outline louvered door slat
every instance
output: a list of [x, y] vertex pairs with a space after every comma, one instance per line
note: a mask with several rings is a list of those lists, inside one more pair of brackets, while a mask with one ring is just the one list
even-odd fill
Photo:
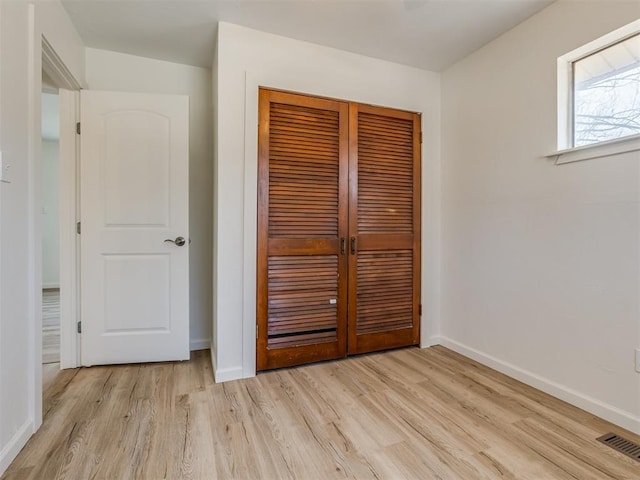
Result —
[[[271, 102], [269, 106], [269, 202], [279, 207], [278, 211], [269, 215], [269, 237], [297, 238], [314, 236], [333, 237], [338, 236], [338, 205], [340, 146], [339, 111], [316, 111], [316, 117], [326, 121], [316, 123], [308, 121], [315, 115], [312, 109], [279, 103]], [[326, 212], [324, 216], [309, 216], [306, 204], [306, 199], [313, 199], [323, 206]], [[299, 157], [305, 150], [321, 157], [315, 163]], [[288, 160], [283, 163], [289, 168], [285, 172], [280, 166], [280, 155], [285, 155]]]
[[397, 251], [393, 253], [367, 252], [360, 252], [357, 259], [358, 291], [357, 306], [358, 312], [357, 333], [360, 334], [412, 327], [413, 276], [412, 271], [412, 251]]
[[350, 173], [353, 178], [350, 188], [350, 236], [356, 240], [357, 252], [349, 261], [349, 353], [360, 353], [416, 344], [419, 337], [420, 222], [420, 151], [419, 140], [420, 124], [418, 115], [381, 108], [352, 104], [350, 116]]
[[338, 238], [347, 234], [347, 200], [348, 107], [346, 103], [260, 89], [259, 170], [258, 268], [257, 314], [258, 318], [257, 366], [259, 370], [288, 366], [344, 356], [346, 352], [346, 257], [340, 254]]
[[[401, 122], [394, 119], [389, 122], [388, 117], [359, 111], [357, 128], [358, 136], [358, 234], [395, 233], [413, 233], [413, 120], [408, 118]], [[396, 126], [392, 134], [380, 128], [386, 119], [389, 127]], [[381, 162], [377, 155], [382, 152], [391, 155], [387, 161]], [[395, 177], [396, 182], [391, 183], [386, 180], [390, 176]], [[404, 183], [396, 183], [399, 179], [405, 179]]]
[[[306, 344], [315, 339], [320, 342], [337, 341], [337, 308], [338, 280], [337, 276], [338, 262], [337, 255], [318, 257], [298, 257], [294, 263], [290, 257], [273, 256], [269, 258], [268, 343], [269, 348]], [[304, 335], [304, 341], [299, 340]]]

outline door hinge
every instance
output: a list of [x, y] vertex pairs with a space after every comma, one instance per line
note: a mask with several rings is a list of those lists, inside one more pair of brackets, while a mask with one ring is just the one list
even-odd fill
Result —
[[422, 304], [419, 304], [418, 308], [418, 312], [419, 316], [422, 316]]
[[82, 333], [82, 327], [81, 323], [83, 322], [80, 321], [78, 322], [77, 323], [77, 333], [80, 334]]
[[423, 141], [423, 135], [421, 131], [420, 133], [420, 142], [422, 145]]
[[256, 324], [256, 341], [259, 337], [259, 326], [260, 325]]
[[81, 234], [81, 222], [77, 222], [76, 226], [76, 230], [77, 234]]
[[82, 123], [78, 122], [76, 124], [76, 132], [79, 136], [81, 133], [81, 124]]

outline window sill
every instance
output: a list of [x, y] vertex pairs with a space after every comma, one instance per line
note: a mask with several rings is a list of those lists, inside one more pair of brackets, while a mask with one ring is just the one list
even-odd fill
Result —
[[640, 150], [640, 134], [620, 138], [604, 142], [561, 150], [545, 155], [545, 157], [554, 159], [557, 165], [606, 157]]

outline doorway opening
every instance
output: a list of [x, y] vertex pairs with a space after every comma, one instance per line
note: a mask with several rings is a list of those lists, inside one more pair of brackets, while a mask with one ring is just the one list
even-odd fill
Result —
[[77, 366], [76, 335], [72, 324], [77, 316], [76, 294], [77, 284], [75, 258], [76, 178], [76, 141], [75, 137], [76, 107], [75, 99], [80, 86], [46, 39], [42, 37], [42, 58], [40, 99], [41, 113], [40, 118], [41, 130], [34, 140], [40, 143], [39, 173], [40, 212], [41, 284], [42, 352], [41, 359], [35, 360], [42, 365], [42, 394], [52, 385], [61, 368], [72, 368]]
[[60, 298], [61, 294], [60, 273], [60, 214], [59, 210], [60, 188], [60, 156], [59, 101], [58, 88], [45, 71], [42, 71], [41, 119], [41, 168], [42, 260], [42, 346], [43, 386], [45, 390], [55, 377], [60, 368]]

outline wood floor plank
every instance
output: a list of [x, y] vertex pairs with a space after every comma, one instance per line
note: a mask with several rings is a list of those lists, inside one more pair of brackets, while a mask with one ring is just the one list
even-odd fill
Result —
[[1, 478], [9, 480], [64, 479], [306, 479], [373, 479], [508, 480], [639, 480], [640, 464], [595, 441], [596, 437], [610, 430], [637, 442], [638, 436], [442, 347], [426, 349], [411, 348], [350, 358], [345, 360], [267, 372], [250, 379], [213, 384], [209, 352], [194, 352], [189, 362], [94, 367], [56, 372], [57, 366], [48, 367], [43, 424]]
[[524, 408], [544, 417], [555, 414], [561, 419], [559, 423], [563, 423], [568, 419], [573, 420], [568, 425], [573, 424], [590, 427], [593, 432], [602, 431], [612, 427], [615, 432], [635, 442], [640, 444], [640, 436], [618, 427], [613, 426], [608, 422], [592, 414], [567, 403], [560, 401], [554, 397], [536, 389], [531, 388], [521, 382], [505, 375], [465, 357], [454, 353], [444, 348], [436, 348], [431, 353], [440, 359], [445, 359], [452, 364], [455, 372], [462, 372], [462, 376], [477, 378], [480, 383], [489, 386], [499, 384], [507, 387], [506, 396], [513, 396], [512, 400], [518, 403]]
[[58, 364], [60, 361], [60, 289], [57, 288], [53, 289], [42, 289], [42, 356], [43, 364]]
[[[614, 459], [616, 452], [603, 445], [592, 445], [581, 437], [560, 435], [556, 433], [557, 429], [553, 427], [549, 428], [541, 423], [541, 419], [525, 419], [513, 425], [523, 433], [522, 438], [523, 443], [547, 458], [552, 458], [556, 464], [561, 465], [565, 471], [582, 480], [612, 480], [622, 480], [626, 479], [633, 480], [625, 472], [625, 466], [637, 468], [636, 479], [640, 474], [640, 464], [633, 464], [633, 460], [620, 454], [620, 458]], [[591, 463], [592, 452], [596, 450], [601, 450], [602, 455], [611, 456], [611, 461], [603, 465]], [[570, 454], [567, 459], [566, 453]]]

